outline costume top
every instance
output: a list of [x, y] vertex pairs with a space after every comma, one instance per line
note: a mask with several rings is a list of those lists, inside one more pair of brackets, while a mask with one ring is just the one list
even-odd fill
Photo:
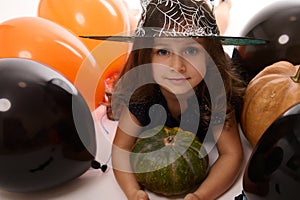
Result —
[[[186, 110], [176, 119], [172, 116], [168, 108], [166, 100], [161, 92], [160, 88], [157, 85], [157, 91], [154, 98], [150, 98], [148, 102], [142, 103], [129, 103], [129, 110], [137, 119], [141, 124], [141, 125], [147, 129], [153, 128], [160, 125], [164, 125], [170, 127], [179, 127], [184, 130], [191, 131], [197, 135], [202, 143], [208, 131], [209, 123], [206, 123], [199, 117], [208, 113], [207, 107], [204, 102], [199, 101], [195, 102], [191, 102], [191, 100], [188, 100], [188, 106]], [[218, 115], [210, 120], [210, 124], [214, 125], [223, 122]]]

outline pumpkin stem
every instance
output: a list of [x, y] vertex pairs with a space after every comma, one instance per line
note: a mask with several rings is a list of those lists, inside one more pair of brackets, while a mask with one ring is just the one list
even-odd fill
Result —
[[297, 72], [295, 76], [291, 76], [290, 78], [296, 83], [300, 83], [300, 68], [299, 66]]
[[166, 146], [170, 145], [174, 145], [175, 141], [174, 134], [173, 136], [169, 136], [164, 139], [164, 142]]

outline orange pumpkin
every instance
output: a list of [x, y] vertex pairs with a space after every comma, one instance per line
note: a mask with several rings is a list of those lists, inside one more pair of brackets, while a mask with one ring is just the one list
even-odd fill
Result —
[[266, 67], [251, 80], [247, 87], [244, 99], [244, 104], [241, 115], [241, 127], [245, 136], [252, 146], [254, 147], [267, 129], [277, 118], [294, 105], [300, 102], [300, 70], [298, 71], [299, 67], [285, 61], [280, 61]]

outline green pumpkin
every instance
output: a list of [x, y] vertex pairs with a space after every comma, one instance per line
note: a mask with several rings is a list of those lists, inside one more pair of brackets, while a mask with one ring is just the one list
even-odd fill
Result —
[[147, 189], [155, 193], [167, 196], [183, 195], [194, 189], [202, 183], [206, 176], [209, 162], [206, 150], [194, 133], [177, 128], [170, 128], [161, 126], [146, 131], [142, 133], [133, 148], [130, 157], [131, 166], [138, 182]]

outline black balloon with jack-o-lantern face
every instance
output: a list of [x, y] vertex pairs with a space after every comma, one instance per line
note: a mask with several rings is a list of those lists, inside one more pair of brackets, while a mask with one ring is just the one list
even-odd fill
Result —
[[85, 101], [81, 95], [71, 83], [59, 73], [40, 63], [30, 60], [18, 58], [4, 58], [0, 60], [0, 188], [5, 190], [17, 192], [27, 192], [40, 190], [58, 186], [79, 176], [89, 169], [94, 158], [96, 148], [94, 123], [89, 109]]
[[243, 187], [247, 200], [278, 200], [295, 199], [299, 196], [300, 180], [300, 104], [296, 104], [288, 110], [270, 126], [260, 139], [253, 151], [246, 168], [243, 179]]

